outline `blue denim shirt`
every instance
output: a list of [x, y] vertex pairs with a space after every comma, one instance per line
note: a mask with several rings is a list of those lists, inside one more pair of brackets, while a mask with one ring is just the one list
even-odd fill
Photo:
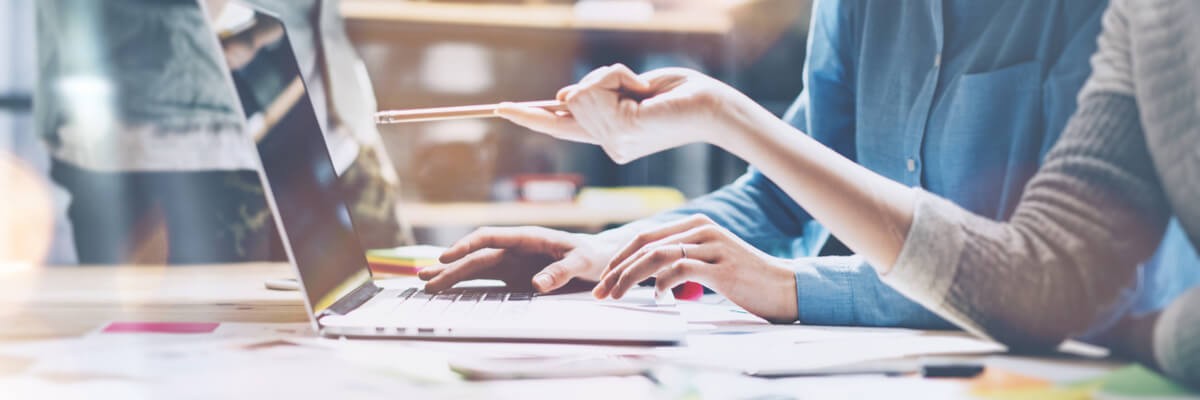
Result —
[[[1105, 0], [1015, 0], [999, 1], [929, 0], [912, 1], [828, 0], [814, 4], [805, 73], [806, 87], [784, 119], [844, 155], [893, 180], [941, 195], [976, 213], [998, 219], [1008, 219], [1026, 184], [1074, 111], [1077, 93], [1090, 73], [1089, 57], [1095, 50]], [[829, 233], [764, 175], [752, 169], [729, 186], [656, 218], [667, 219], [703, 212], [761, 250], [780, 257], [805, 257], [796, 269], [799, 318], [803, 323], [938, 328], [952, 325], [883, 284], [861, 257], [814, 257]], [[1130, 293], [1121, 310], [1127, 310], [1138, 293]]]

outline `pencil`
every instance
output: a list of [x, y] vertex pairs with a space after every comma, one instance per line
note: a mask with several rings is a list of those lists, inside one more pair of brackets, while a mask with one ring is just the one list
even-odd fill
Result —
[[[417, 109], [380, 111], [375, 114], [376, 124], [393, 124], [458, 119], [495, 117], [494, 113], [499, 104], [491, 104]], [[521, 106], [542, 108], [553, 111], [565, 111], [567, 107], [557, 100], [545, 100], [513, 103]]]

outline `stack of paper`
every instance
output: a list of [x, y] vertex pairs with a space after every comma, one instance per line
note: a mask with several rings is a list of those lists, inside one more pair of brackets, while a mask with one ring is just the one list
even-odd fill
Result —
[[393, 248], [368, 250], [366, 256], [371, 269], [375, 274], [396, 275], [415, 275], [421, 268], [438, 264], [438, 258], [445, 249], [437, 246], [418, 245], [420, 246], [402, 246]]

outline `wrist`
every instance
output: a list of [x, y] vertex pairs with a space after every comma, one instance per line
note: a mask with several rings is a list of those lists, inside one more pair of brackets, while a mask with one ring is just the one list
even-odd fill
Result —
[[776, 313], [767, 319], [774, 323], [791, 323], [798, 320], [798, 299], [795, 273], [789, 268], [787, 260], [771, 256], [769, 279], [765, 287], [771, 288], [770, 292], [774, 301]]
[[789, 324], [798, 320], [795, 279], [793, 274], [786, 266], [786, 260], [764, 254], [756, 254], [753, 261], [743, 259], [744, 270], [737, 271], [738, 279], [727, 276], [723, 279], [714, 277], [712, 282], [705, 282], [716, 291], [749, 312], [774, 324]]
[[754, 152], [754, 147], [762, 142], [766, 132], [775, 123], [782, 123], [782, 121], [741, 92], [729, 88], [716, 96], [719, 100], [714, 102], [716, 108], [712, 113], [717, 120], [713, 125], [719, 128], [711, 134], [707, 141], [749, 162], [747, 156]]

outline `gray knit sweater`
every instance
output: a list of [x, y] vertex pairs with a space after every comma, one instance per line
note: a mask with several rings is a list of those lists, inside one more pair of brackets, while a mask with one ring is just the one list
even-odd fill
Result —
[[[1078, 109], [1060, 139], [1028, 186], [1011, 220], [1002, 223], [973, 215], [949, 202], [924, 192], [919, 195], [913, 223], [899, 258], [884, 280], [915, 300], [970, 331], [1001, 341], [1014, 349], [1049, 349], [1070, 335], [1082, 332], [1134, 277], [1136, 266], [1153, 252], [1171, 215], [1178, 217], [1194, 246], [1200, 243], [1200, 41], [1200, 0], [1114, 0], [1106, 15], [1097, 53], [1092, 60], [1094, 73], [1080, 94]], [[1200, 383], [1200, 288], [1195, 288], [1170, 305], [1155, 326], [1153, 349], [1157, 363], [1170, 375], [1185, 382]]]

